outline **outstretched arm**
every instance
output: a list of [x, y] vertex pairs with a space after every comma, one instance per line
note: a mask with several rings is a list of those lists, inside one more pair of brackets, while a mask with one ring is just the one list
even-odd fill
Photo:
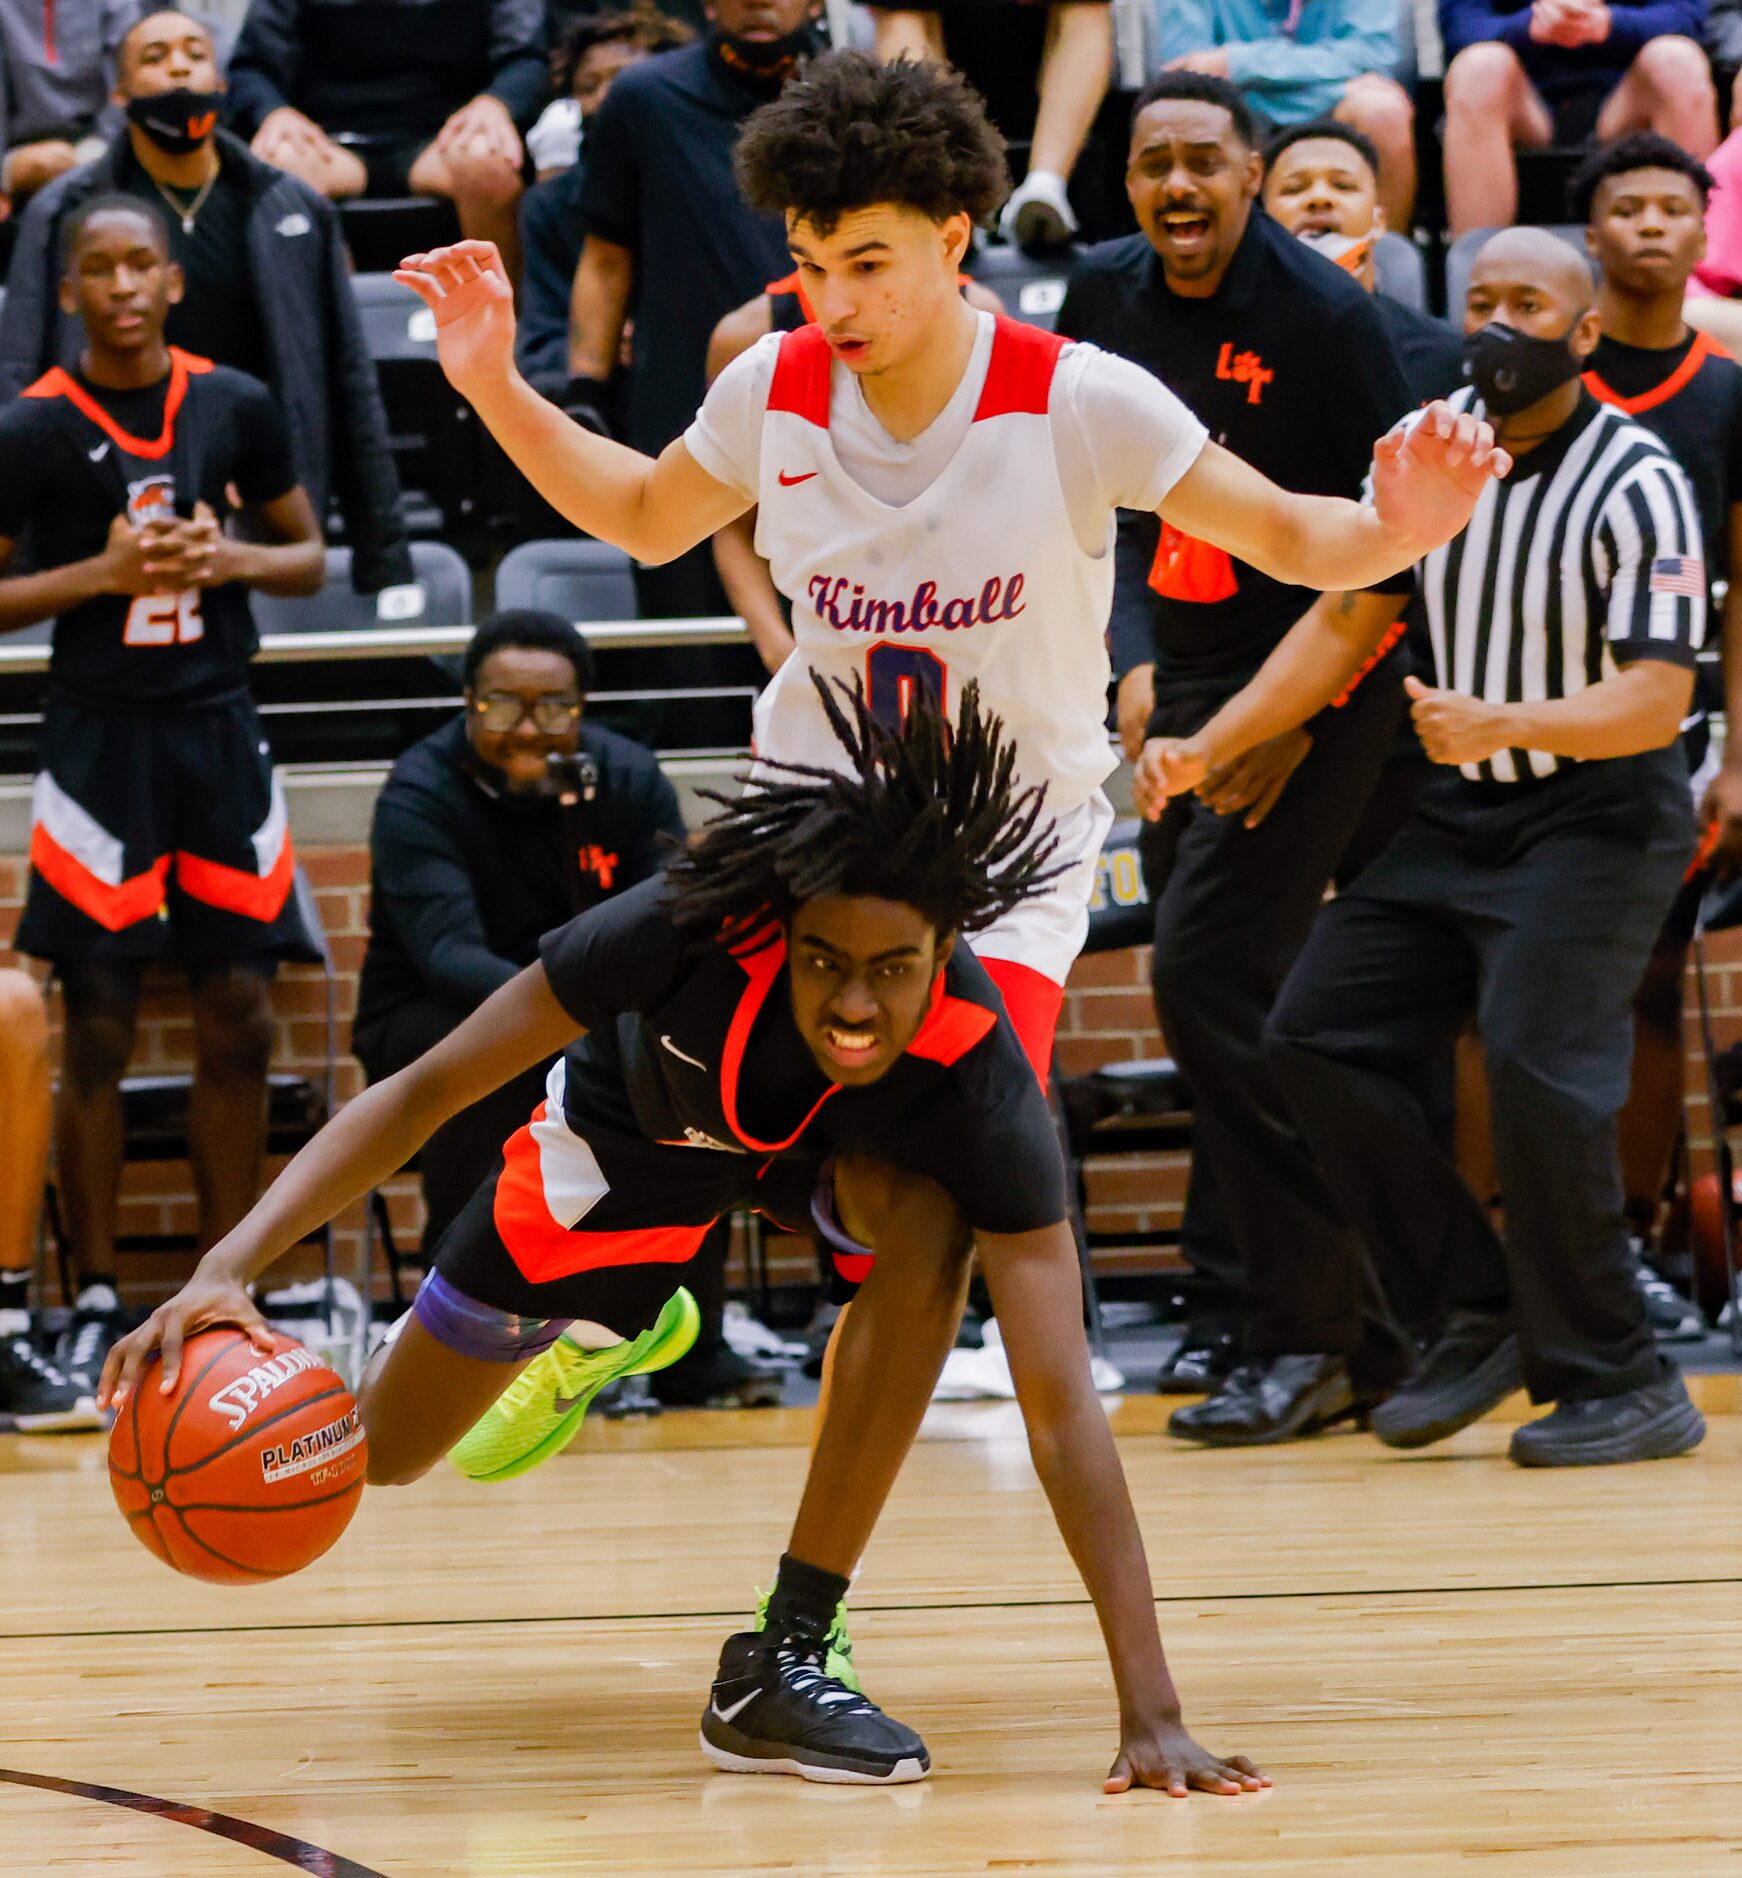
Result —
[[1511, 462], [1486, 424], [1436, 401], [1407, 427], [1388, 432], [1374, 447], [1373, 503], [1290, 493], [1220, 446], [1209, 443], [1159, 506], [1161, 516], [1189, 534], [1221, 548], [1282, 582], [1328, 592], [1370, 587], [1393, 576], [1451, 538], [1465, 526], [1487, 482], [1506, 474]]
[[541, 963], [521, 971], [431, 1051], [347, 1104], [288, 1164], [245, 1218], [203, 1257], [186, 1287], [110, 1350], [98, 1395], [105, 1404], [129, 1388], [152, 1350], [163, 1347], [162, 1389], [174, 1388], [184, 1338], [213, 1323], [237, 1322], [253, 1330], [262, 1323], [244, 1287], [294, 1245], [405, 1165], [443, 1122], [569, 1044], [580, 1030], [555, 997]]
[[1004, 1340], [1036, 1467], [1059, 1529], [1097, 1609], [1119, 1698], [1121, 1743], [1105, 1787], [1111, 1792], [1142, 1784], [1183, 1796], [1191, 1788], [1228, 1795], [1271, 1784], [1245, 1756], [1220, 1757], [1200, 1746], [1187, 1734], [1161, 1643], [1142, 1538], [1106, 1417], [1094, 1390], [1083, 1320], [1080, 1274], [1069, 1228], [1063, 1223], [1036, 1231], [1010, 1235], [978, 1234], [978, 1251]]
[[668, 446], [656, 460], [583, 429], [529, 387], [514, 364], [515, 326], [511, 290], [494, 244], [468, 241], [406, 259], [394, 277], [418, 292], [435, 314], [443, 371], [539, 493], [578, 527], [651, 565], [670, 561], [712, 534], [748, 506], [743, 497], [702, 470], [679, 440]]

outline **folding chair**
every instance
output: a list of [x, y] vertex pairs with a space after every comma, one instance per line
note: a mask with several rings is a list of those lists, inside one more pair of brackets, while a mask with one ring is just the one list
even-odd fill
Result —
[[1717, 1047], [1707, 974], [1705, 940], [1708, 933], [1742, 926], [1742, 886], [1730, 881], [1713, 887], [1702, 901], [1692, 943], [1703, 1064], [1709, 1105], [1717, 1181], [1723, 1253], [1729, 1300], [1729, 1335], [1733, 1354], [1742, 1359], [1742, 1274], [1738, 1271], [1739, 1216], [1731, 1133], [1742, 1125], [1742, 1053], [1734, 1048], [1721, 1054]]

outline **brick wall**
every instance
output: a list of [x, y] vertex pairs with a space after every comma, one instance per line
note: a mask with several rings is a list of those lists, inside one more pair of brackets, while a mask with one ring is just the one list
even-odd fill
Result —
[[[1149, 1001], [1147, 947], [1082, 959], [1072, 975], [1061, 1020], [1058, 1060], [1066, 1073], [1079, 1073], [1109, 1062], [1165, 1053]], [[304, 845], [301, 851], [336, 958], [341, 1050], [347, 1040], [367, 927], [367, 851], [362, 845]], [[1185, 1156], [1123, 1157], [1089, 1172], [1090, 1224], [1100, 1231], [1144, 1230], [1176, 1224], [1184, 1188]], [[317, 970], [286, 966], [273, 992], [279, 1035], [274, 1067], [319, 1076], [324, 1038], [324, 990]], [[127, 1169], [120, 1226], [122, 1232], [191, 1232], [195, 1225], [193, 1198], [185, 1167], [146, 1165]], [[191, 1029], [184, 993], [173, 974], [148, 980], [135, 1066], [142, 1072], [184, 1069], [191, 1064]], [[1711, 987], [1723, 1044], [1742, 1038], [1742, 933], [1721, 936], [1712, 946]], [[3, 949], [15, 926], [23, 891], [24, 862], [0, 858], [0, 963], [22, 963]], [[1690, 980], [1688, 1023], [1690, 1119], [1697, 1155], [1708, 1133]], [[137, 1296], [168, 1287], [186, 1261], [136, 1255], [126, 1268]], [[407, 1246], [415, 1246], [421, 1214], [414, 1181], [406, 1179], [388, 1189], [394, 1223]], [[803, 1242], [773, 1241], [774, 1275], [807, 1278], [815, 1271]], [[352, 1269], [362, 1244], [362, 1213], [358, 1207], [338, 1223], [341, 1270]], [[362, 1087], [361, 1071], [349, 1055], [341, 1055], [338, 1079], [341, 1100]], [[1157, 1254], [1112, 1255], [1100, 1258], [1109, 1270], [1157, 1263]]]

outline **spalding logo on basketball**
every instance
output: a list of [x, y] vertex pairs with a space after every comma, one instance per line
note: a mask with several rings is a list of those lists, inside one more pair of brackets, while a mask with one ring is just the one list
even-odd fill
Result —
[[141, 1373], [118, 1413], [110, 1438], [109, 1465], [114, 1496], [137, 1539], [166, 1563], [189, 1576], [224, 1583], [259, 1582], [287, 1575], [315, 1561], [337, 1541], [357, 1508], [365, 1478], [367, 1447], [355, 1402], [340, 1377], [293, 1339], [274, 1335], [272, 1354], [263, 1356], [235, 1327], [217, 1327], [187, 1340], [178, 1387], [163, 1395], [156, 1359]]

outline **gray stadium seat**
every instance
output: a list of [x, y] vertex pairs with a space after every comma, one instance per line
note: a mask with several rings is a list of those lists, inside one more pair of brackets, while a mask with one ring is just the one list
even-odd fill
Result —
[[1033, 256], [1012, 245], [990, 245], [969, 256], [966, 271], [1001, 297], [1010, 316], [1051, 331], [1062, 306], [1067, 279], [1076, 257], [1074, 248], [1063, 248]]
[[460, 553], [443, 542], [414, 541], [411, 545], [415, 581], [411, 585], [388, 588], [373, 596], [355, 593], [350, 582], [351, 551], [338, 547], [327, 551], [327, 581], [320, 593], [304, 599], [256, 593], [253, 597], [253, 612], [261, 633], [286, 633], [359, 630], [380, 626], [453, 625], [472, 623], [472, 575]]
[[1421, 252], [1412, 241], [1399, 234], [1387, 232], [1379, 238], [1374, 254], [1378, 291], [1419, 311], [1427, 312], [1426, 271]]
[[631, 560], [622, 550], [593, 539], [549, 539], [521, 543], [504, 556], [496, 575], [496, 598], [499, 608], [541, 608], [573, 621], [631, 620], [638, 616]]
[[394, 280], [388, 272], [353, 275], [351, 287], [359, 312], [370, 357], [377, 363], [420, 362], [439, 368], [434, 315], [414, 291]]
[[[1447, 318], [1461, 328], [1468, 283], [1476, 254], [1497, 229], [1471, 230], [1453, 243], [1446, 256]], [[1548, 225], [1548, 231], [1563, 238], [1589, 262], [1584, 239], [1584, 228], [1579, 225]]]

